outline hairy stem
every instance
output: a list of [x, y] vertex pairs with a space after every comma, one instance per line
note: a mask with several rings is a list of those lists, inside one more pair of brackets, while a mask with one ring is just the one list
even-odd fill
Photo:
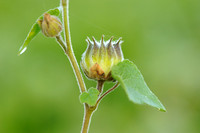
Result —
[[60, 36], [56, 36], [56, 39], [57, 41], [60, 45], [64, 52], [66, 51], [66, 46], [62, 39], [63, 38], [59, 35]]
[[89, 107], [88, 103], [87, 105], [86, 103], [84, 107], [85, 107], [85, 112], [84, 110], [85, 114], [84, 115], [82, 128], [81, 133], [88, 133], [90, 125], [91, 119], [93, 114], [96, 109], [96, 107]]
[[99, 102], [107, 95], [119, 86], [119, 82], [117, 82], [113, 87], [105, 92], [97, 101], [96, 105], [94, 106], [98, 106]]
[[[73, 50], [71, 40], [69, 24], [69, 13], [68, 15], [69, 7], [69, 1], [67, 0], [61, 0], [61, 4], [63, 8], [63, 17], [65, 33], [65, 37], [66, 45], [65, 44], [60, 37], [56, 37], [57, 41], [58, 41], [68, 57], [70, 61], [78, 82], [81, 93], [85, 91], [86, 91], [86, 89], [85, 84], [76, 59]], [[84, 133], [88, 133], [90, 122], [93, 112], [96, 108], [93, 108], [93, 109], [88, 106], [88, 104], [84, 104], [84, 109], [85, 107], [84, 113], [85, 113], [83, 122], [82, 131], [80, 132]]]
[[[97, 108], [99, 106], [94, 105], [96, 106], [90, 106], [87, 104], [85, 104], [84, 108], [85, 106], [85, 112], [83, 120], [83, 124], [81, 133], [88, 133], [90, 125], [92, 115]], [[100, 79], [97, 83], [97, 91], [98, 89], [100, 93], [101, 93], [103, 89], [103, 85], [105, 81], [101, 80]]]
[[82, 92], [86, 91], [86, 89], [84, 81], [78, 64], [74, 54], [72, 46], [70, 33], [69, 22], [69, 12], [68, 14], [69, 7], [69, 3], [68, 5], [69, 1], [67, 0], [61, 0], [61, 4], [63, 8], [63, 13], [64, 27], [65, 39], [67, 47], [65, 50], [65, 52], [68, 57], [70, 61], [75, 74], [76, 78], [77, 79], [80, 90]]

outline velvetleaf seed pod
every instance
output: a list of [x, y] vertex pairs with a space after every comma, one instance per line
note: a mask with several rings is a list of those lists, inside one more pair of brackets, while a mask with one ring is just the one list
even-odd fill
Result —
[[93, 36], [92, 40], [94, 41], [91, 41], [88, 37], [86, 40], [88, 44], [88, 46], [85, 52], [83, 53], [81, 62], [81, 66], [86, 76], [91, 79], [100, 80], [105, 80], [112, 81], [113, 79], [111, 76], [111, 68], [119, 62], [123, 60], [123, 54], [121, 48], [121, 42], [122, 44], [121, 38], [117, 41], [113, 41], [113, 37], [109, 38], [111, 39], [107, 41], [104, 41], [104, 36], [102, 36], [102, 38], [100, 42], [97, 42]]
[[44, 20], [38, 20], [38, 23], [41, 29], [41, 30], [45, 36], [50, 37], [55, 37], [59, 35], [62, 30], [62, 24], [59, 19], [55, 16], [53, 16], [47, 13], [45, 13], [43, 19]]

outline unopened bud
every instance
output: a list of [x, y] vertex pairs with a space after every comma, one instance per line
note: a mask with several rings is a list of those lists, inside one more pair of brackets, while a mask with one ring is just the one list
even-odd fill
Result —
[[44, 20], [38, 20], [38, 24], [39, 24], [42, 31], [45, 36], [50, 37], [55, 37], [59, 35], [62, 30], [62, 24], [59, 19], [55, 16], [53, 16], [47, 13], [45, 13], [43, 19]]
[[113, 37], [111, 37], [111, 39], [107, 41], [104, 41], [103, 35], [102, 38], [100, 42], [97, 42], [93, 37], [93, 42], [88, 38], [87, 40], [88, 46], [82, 57], [81, 64], [81, 66], [86, 76], [89, 78], [97, 80], [113, 80], [113, 78], [111, 76], [111, 68], [119, 62], [123, 60], [123, 54], [121, 48], [121, 42], [122, 44], [121, 38], [117, 41], [112, 41]]

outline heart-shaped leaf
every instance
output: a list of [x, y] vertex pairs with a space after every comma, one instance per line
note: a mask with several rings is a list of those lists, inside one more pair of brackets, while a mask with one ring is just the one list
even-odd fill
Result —
[[144, 79], [141, 73], [138, 69], [136, 65], [132, 62], [128, 60], [125, 60], [112, 67], [111, 73], [113, 78], [117, 80], [125, 90], [130, 100], [135, 103], [140, 104], [144, 104], [144, 103], [157, 108], [162, 111], [166, 111], [165, 107], [162, 104], [159, 100], [151, 91], [148, 87], [144, 80]]
[[[19, 50], [18, 55], [20, 55], [26, 51], [28, 45], [31, 41], [31, 40], [35, 39], [33, 38], [37, 36], [36, 35], [40, 32], [40, 27], [37, 22], [35, 22], [32, 27], [25, 40], [24, 41], [23, 45], [21, 46]], [[48, 11], [46, 12], [52, 15], [59, 16], [60, 12], [61, 12], [61, 8], [59, 6], [58, 8], [52, 9], [51, 9]], [[43, 19], [43, 15], [38, 18], [39, 19]]]
[[99, 92], [96, 88], [91, 88], [87, 91], [89, 92], [84, 92], [80, 95], [80, 99], [81, 103], [86, 103], [90, 105], [90, 106], [94, 106], [95, 105], [98, 98]]

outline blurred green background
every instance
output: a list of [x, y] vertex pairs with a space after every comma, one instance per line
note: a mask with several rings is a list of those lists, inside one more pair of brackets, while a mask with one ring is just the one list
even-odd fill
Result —
[[[124, 42], [122, 47], [124, 52], [125, 57], [135, 62], [142, 73], [147, 83], [151, 89], [159, 98], [168, 110], [168, 112], [164, 113], [148, 106], [142, 106], [131, 103], [128, 99], [123, 89], [120, 87], [103, 100], [93, 117], [90, 132], [91, 133], [200, 133], [200, 24], [200, 0], [70, 0], [70, 22], [73, 46], [78, 62], [80, 62], [81, 56], [87, 45], [85, 41], [87, 36], [94, 36], [98, 41], [103, 33], [107, 39], [114, 35], [116, 39], [123, 37]], [[0, 108], [0, 133], [77, 133], [81, 130], [83, 111], [83, 107], [79, 101], [79, 90], [69, 62], [59, 46], [53, 38], [49, 39], [40, 34], [30, 44], [27, 51], [21, 56], [16, 55], [31, 26], [42, 13], [49, 9], [59, 5], [59, 0], [0, 0]], [[88, 87], [95, 86], [95, 82], [85, 78]], [[112, 86], [112, 82], [105, 85], [105, 90]]]

